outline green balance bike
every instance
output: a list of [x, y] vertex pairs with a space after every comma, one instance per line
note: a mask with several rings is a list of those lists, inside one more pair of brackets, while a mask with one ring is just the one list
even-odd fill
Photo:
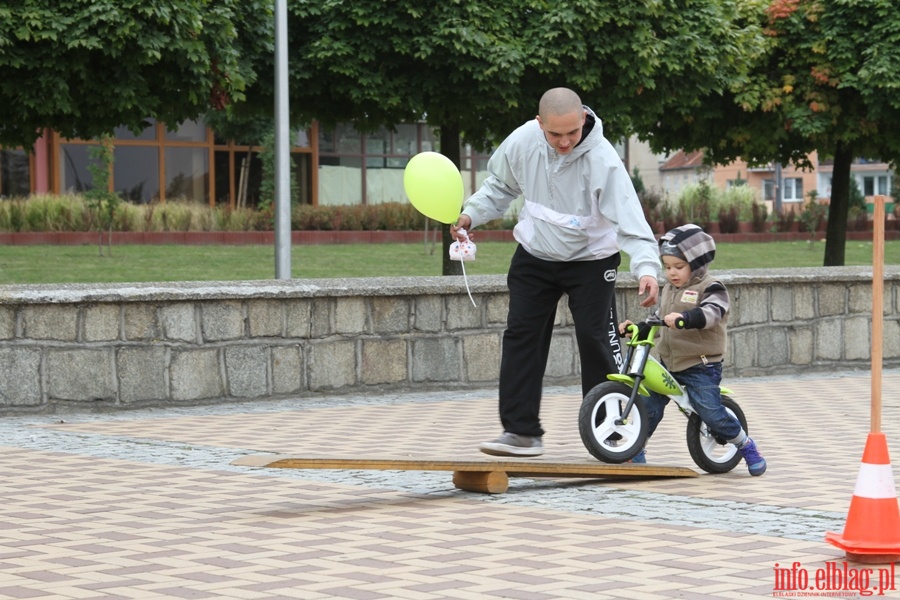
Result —
[[[650, 354], [660, 327], [666, 327], [663, 320], [651, 319], [644, 322], [651, 327], [642, 338], [635, 323], [628, 326], [631, 336], [627, 343], [627, 352], [621, 373], [608, 375], [609, 381], [598, 384], [584, 397], [579, 416], [579, 430], [582, 441], [590, 454], [602, 462], [613, 463], [626, 463], [645, 447], [648, 435], [648, 421], [644, 398], [650, 390], [668, 397], [687, 419], [686, 437], [689, 453], [696, 464], [706, 472], [715, 474], [729, 472], [738, 465], [742, 457], [736, 446], [712, 434], [693, 407], [688, 390], [681, 386], [662, 364]], [[746, 419], [739, 405], [729, 395], [732, 391], [720, 386], [723, 407], [739, 421], [744, 431], [748, 431]]]

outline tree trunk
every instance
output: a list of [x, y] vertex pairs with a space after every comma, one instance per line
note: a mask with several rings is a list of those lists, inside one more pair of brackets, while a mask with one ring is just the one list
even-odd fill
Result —
[[843, 266], [845, 262], [845, 248], [849, 201], [851, 168], [853, 160], [853, 149], [850, 144], [838, 143], [835, 152], [833, 168], [831, 197], [828, 214], [824, 260], [824, 266]]
[[[440, 130], [440, 141], [441, 153], [447, 157], [459, 168], [460, 166], [460, 129], [458, 123], [454, 123], [450, 125], [441, 125]], [[449, 225], [442, 225], [442, 246], [443, 250], [442, 271], [442, 275], [446, 276], [463, 274], [461, 262], [449, 260], [449, 248], [453, 241], [452, 237], [449, 230]], [[461, 197], [460, 202], [464, 200]]]

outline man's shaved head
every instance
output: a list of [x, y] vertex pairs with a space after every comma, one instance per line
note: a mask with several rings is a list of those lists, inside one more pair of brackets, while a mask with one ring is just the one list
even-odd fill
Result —
[[551, 89], [544, 93], [539, 104], [539, 115], [545, 120], [552, 115], [566, 115], [574, 112], [583, 111], [583, 106], [580, 98], [573, 90], [566, 88], [560, 87]]

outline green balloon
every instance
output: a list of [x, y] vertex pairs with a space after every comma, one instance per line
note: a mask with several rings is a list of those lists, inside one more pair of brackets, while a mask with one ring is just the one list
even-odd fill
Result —
[[404, 189], [413, 206], [424, 215], [441, 223], [454, 224], [460, 215], [464, 192], [462, 176], [454, 163], [444, 155], [434, 152], [421, 152], [410, 159], [404, 171]]

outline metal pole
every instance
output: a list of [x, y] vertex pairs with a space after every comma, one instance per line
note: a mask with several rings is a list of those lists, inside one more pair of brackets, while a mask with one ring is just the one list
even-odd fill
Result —
[[275, 158], [275, 273], [276, 279], [291, 279], [291, 251], [290, 152], [290, 126], [288, 102], [287, 16], [287, 0], [275, 0]]

